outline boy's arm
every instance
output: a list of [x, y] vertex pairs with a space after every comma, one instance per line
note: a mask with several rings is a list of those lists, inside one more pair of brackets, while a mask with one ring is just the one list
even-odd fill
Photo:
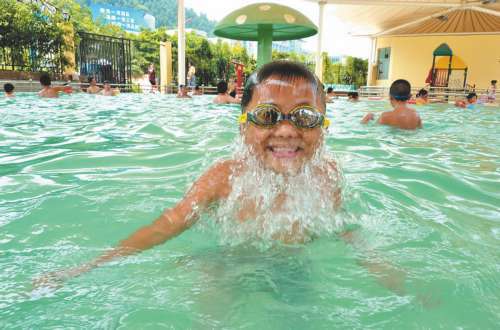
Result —
[[365, 124], [374, 119], [374, 114], [372, 113], [367, 113], [369, 114], [365, 115], [361, 121], [361, 123]]
[[205, 209], [211, 203], [228, 194], [230, 187], [228, 186], [230, 171], [229, 161], [214, 166], [206, 172], [198, 179], [184, 198], [175, 207], [165, 210], [162, 215], [151, 224], [141, 228], [124, 240], [120, 242], [118, 246], [90, 262], [81, 266], [62, 272], [52, 273], [36, 281], [34, 285], [41, 286], [57, 281], [62, 281], [79, 275], [119, 257], [125, 256], [143, 251], [165, 242], [169, 239], [178, 235], [191, 226], [197, 219], [200, 212]]
[[53, 86], [55, 87], [50, 87], [57, 92], [73, 93], [72, 92], [73, 90], [71, 86]]

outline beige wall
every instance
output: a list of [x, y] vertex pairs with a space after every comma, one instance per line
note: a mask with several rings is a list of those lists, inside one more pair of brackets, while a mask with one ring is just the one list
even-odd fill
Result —
[[433, 51], [442, 43], [447, 43], [452, 50], [454, 55], [459, 55], [468, 67], [467, 84], [476, 84], [476, 88], [488, 88], [491, 80], [496, 79], [500, 81], [500, 34], [497, 35], [447, 36], [390, 37], [379, 37], [377, 40], [377, 53], [379, 48], [391, 47], [391, 51], [389, 69], [389, 80], [371, 80], [372, 85], [383, 86], [389, 86], [392, 81], [401, 78], [409, 80], [412, 86], [419, 87], [425, 85], [425, 80], [432, 65]]

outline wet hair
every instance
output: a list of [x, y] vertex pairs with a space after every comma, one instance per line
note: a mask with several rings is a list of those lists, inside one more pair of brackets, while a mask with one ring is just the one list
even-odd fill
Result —
[[201, 89], [200, 88], [199, 84], [198, 86], [197, 84], [194, 89], [197, 90]]
[[102, 85], [109, 84], [111, 83], [107, 80], [106, 80], [102, 83], [104, 84]]
[[304, 80], [311, 84], [311, 86], [316, 92], [316, 94], [320, 99], [323, 109], [326, 109], [325, 96], [323, 84], [319, 80], [306, 66], [300, 63], [286, 60], [279, 60], [270, 62], [264, 65], [256, 72], [250, 76], [245, 85], [241, 102], [241, 108], [243, 113], [245, 111], [252, 98], [255, 87], [263, 82], [272, 76], [275, 76], [286, 81], [292, 82], [296, 80]]
[[12, 93], [14, 90], [14, 85], [10, 83], [5, 83], [4, 86], [4, 91], [7, 93]]
[[402, 79], [398, 79], [391, 84], [389, 93], [391, 97], [398, 101], [406, 101], [410, 99], [411, 95], [411, 87], [410, 83], [406, 80]]
[[347, 94], [349, 98], [358, 98], [359, 96], [358, 92], [354, 91], [355, 92], [348, 92], [348, 94]]
[[95, 81], [95, 77], [89, 77], [88, 79], [88, 83], [91, 83], [94, 79]]
[[477, 94], [474, 92], [469, 93], [466, 97], [468, 99], [466, 100], [471, 100], [472, 98], [477, 97]]
[[497, 80], [491, 80], [491, 84], [496, 84], [497, 82]]
[[329, 93], [333, 92], [333, 87], [328, 87], [327, 89], [327, 93]]
[[51, 84], [51, 79], [49, 74], [47, 73], [42, 73], [39, 80], [41, 85], [44, 86], [50, 86]]
[[416, 95], [416, 97], [424, 97], [428, 95], [428, 91], [425, 89], [420, 89]]
[[219, 81], [221, 82], [217, 83], [217, 92], [220, 93], [226, 93], [228, 89], [228, 85], [226, 81]]

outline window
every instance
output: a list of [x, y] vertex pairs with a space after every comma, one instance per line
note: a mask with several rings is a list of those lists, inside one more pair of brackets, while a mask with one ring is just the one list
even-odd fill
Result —
[[389, 47], [387, 48], [382, 48], [378, 49], [378, 70], [377, 79], [380, 80], [384, 80], [389, 78], [389, 72], [390, 56], [391, 48]]

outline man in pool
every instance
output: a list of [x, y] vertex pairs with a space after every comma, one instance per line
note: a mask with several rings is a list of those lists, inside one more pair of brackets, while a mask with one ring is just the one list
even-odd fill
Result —
[[10, 83], [6, 83], [5, 85], [4, 83], [4, 93], [5, 97], [14, 97], [14, 85]]
[[231, 96], [227, 93], [228, 91], [228, 84], [224, 81], [220, 81], [217, 85], [217, 96], [214, 98], [213, 103], [218, 104], [223, 104], [240, 103], [240, 101], [236, 98]]
[[100, 88], [97, 85], [95, 77], [90, 77], [88, 81], [89, 82], [89, 86], [86, 91], [90, 94], [97, 94], [100, 92]]
[[359, 96], [358, 92], [354, 91], [350, 92], [348, 92], [348, 101], [351, 102], [358, 102], [359, 100]]
[[180, 85], [179, 86], [178, 92], [177, 94], [177, 98], [191, 98], [190, 94], [189, 96], [188, 94], [188, 90], [186, 86], [182, 84]]
[[103, 90], [98, 94], [105, 96], [115, 96], [119, 94], [119, 90], [117, 89], [113, 89], [109, 81], [104, 81], [103, 86]]
[[[407, 107], [407, 103], [411, 96], [411, 86], [409, 82], [403, 79], [400, 79], [393, 82], [390, 88], [390, 102], [394, 110], [382, 113], [377, 122], [383, 125], [387, 125], [403, 129], [413, 130], [422, 127], [422, 123], [418, 114], [414, 109]], [[361, 121], [365, 124], [374, 119], [374, 113], [368, 113]]]
[[[324, 135], [329, 123], [325, 115], [325, 97], [321, 83], [304, 65], [286, 61], [276, 61], [265, 65], [247, 81], [241, 103], [242, 113], [239, 119], [241, 136], [248, 153], [242, 156], [216, 163], [200, 177], [177, 205], [164, 211], [153, 223], [140, 229], [124, 240], [116, 247], [93, 261], [80, 267], [55, 275], [58, 280], [76, 276], [117, 258], [142, 251], [163, 243], [188, 229], [210, 205], [226, 200], [232, 192], [234, 180], [252, 170], [252, 165], [261, 168], [262, 172], [282, 177], [285, 182], [297, 176], [306, 168], [311, 172], [312, 182], [321, 182], [321, 186], [315, 186], [311, 188], [317, 195], [327, 199], [330, 206], [335, 210], [340, 204], [340, 192], [339, 177], [335, 161], [326, 158], [323, 162], [315, 161], [323, 145]], [[256, 220], [261, 212], [288, 213], [289, 199], [288, 191], [282, 191], [271, 203], [269, 209], [261, 209], [260, 201], [253, 200], [249, 197], [239, 199], [235, 216], [236, 223]], [[294, 222], [274, 233], [272, 239], [293, 243], [308, 241], [307, 233], [298, 221]], [[249, 185], [254, 182], [248, 182], [244, 185]]]
[[59, 96], [59, 92], [63, 92], [69, 94], [73, 91], [71, 86], [55, 86], [55, 87], [51, 85], [51, 79], [48, 73], [42, 73], [40, 77], [40, 83], [42, 86], [42, 90], [37, 94], [41, 97], [48, 98], [55, 98]]
[[329, 87], [327, 88], [326, 97], [326, 101], [327, 103], [331, 103], [335, 102], [333, 100], [335, 96], [335, 94], [333, 88], [334, 87]]

